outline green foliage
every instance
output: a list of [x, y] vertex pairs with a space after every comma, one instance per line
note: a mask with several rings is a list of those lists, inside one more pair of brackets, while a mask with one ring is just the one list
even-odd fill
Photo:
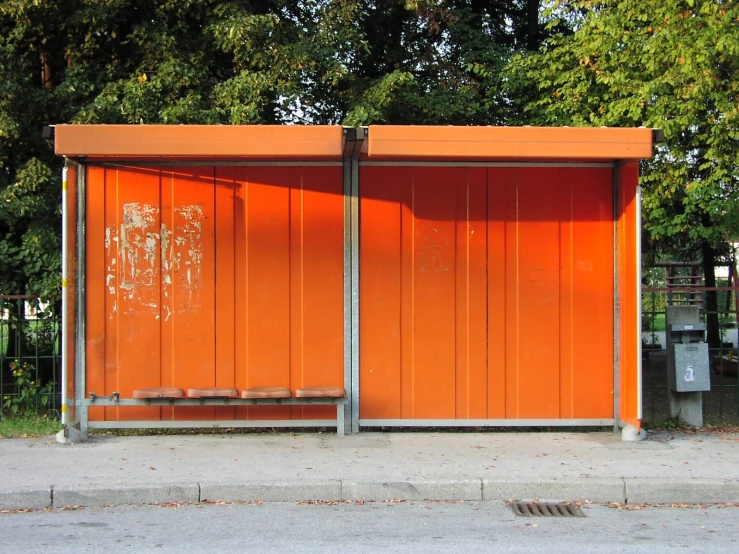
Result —
[[549, 14], [576, 20], [577, 30], [570, 36], [553, 36], [538, 54], [516, 56], [508, 66], [512, 96], [518, 87], [534, 85], [539, 92], [536, 100], [525, 104], [532, 124], [584, 126], [645, 126], [663, 129], [667, 141], [642, 168], [643, 202], [646, 229], [659, 247], [684, 255], [704, 241], [716, 247], [728, 235], [739, 234], [739, 200], [737, 160], [739, 152], [739, 3], [714, 0], [643, 2], [635, 0], [579, 0], [571, 2], [557, 2]]
[[16, 360], [10, 364], [10, 368], [14, 383], [15, 393], [3, 395], [3, 408], [13, 416], [22, 416], [37, 415], [39, 407], [44, 408], [49, 404], [49, 395], [53, 393], [54, 383], [41, 384], [39, 380], [33, 378], [34, 367], [27, 362]]

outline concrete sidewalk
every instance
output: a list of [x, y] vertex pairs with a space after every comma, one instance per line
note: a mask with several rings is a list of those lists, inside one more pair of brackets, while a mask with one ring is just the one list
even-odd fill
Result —
[[611, 433], [416, 433], [367, 433], [339, 438], [332, 434], [189, 435], [132, 437], [92, 436], [89, 442], [67, 445], [56, 444], [54, 437], [32, 440], [0, 440], [0, 509], [143, 503], [215, 501], [381, 500], [464, 500], [539, 499], [642, 503], [694, 503], [739, 502], [739, 435], [652, 434], [643, 442], [623, 442]]

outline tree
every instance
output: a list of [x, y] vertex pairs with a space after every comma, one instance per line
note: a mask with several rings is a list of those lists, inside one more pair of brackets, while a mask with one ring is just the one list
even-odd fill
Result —
[[[514, 58], [508, 67], [512, 95], [519, 86], [535, 84], [539, 97], [525, 106], [532, 123], [551, 125], [644, 126], [663, 129], [666, 141], [642, 167], [644, 225], [655, 244], [664, 251], [701, 252], [707, 287], [715, 286], [714, 269], [716, 253], [728, 234], [735, 235], [739, 232], [739, 43], [739, 6], [736, 2], [716, 0], [666, 0], [657, 3], [634, 0], [581, 0], [555, 3], [552, 13], [577, 22], [572, 36], [554, 36], [547, 40], [539, 53]], [[718, 317], [709, 315], [709, 342], [715, 347], [719, 341]], [[707, 295], [707, 311], [716, 311], [716, 293]]]
[[52, 145], [41, 139], [42, 126], [57, 123], [189, 124], [312, 123], [359, 125], [374, 123], [437, 124], [503, 124], [515, 115], [515, 106], [502, 91], [502, 70], [514, 51], [533, 47], [546, 35], [538, 20], [539, 1], [532, 0], [44, 0], [0, 0], [0, 294], [36, 294], [53, 303], [60, 297], [60, 160], [54, 156]]

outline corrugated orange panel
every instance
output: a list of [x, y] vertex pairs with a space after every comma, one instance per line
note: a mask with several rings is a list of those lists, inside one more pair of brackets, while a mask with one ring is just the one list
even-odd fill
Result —
[[[176, 168], [162, 174], [162, 212], [167, 214], [166, 229], [172, 233], [168, 250], [169, 277], [171, 281], [171, 296], [163, 301], [162, 317], [172, 322], [172, 365], [163, 369], [164, 375], [172, 375], [175, 383], [184, 382], [193, 387], [214, 387], [216, 382], [215, 359], [215, 221], [218, 216], [215, 212], [214, 199], [214, 177], [213, 168]], [[181, 407], [174, 410], [174, 419], [215, 419], [215, 409], [211, 407]]]
[[460, 419], [482, 419], [488, 417], [487, 332], [487, 244], [487, 172], [485, 168], [457, 168], [454, 176], [456, 199], [455, 229], [456, 239], [455, 277], [456, 281], [456, 328], [456, 391], [455, 418]]
[[[236, 315], [235, 292], [235, 267], [236, 263], [235, 228], [236, 187], [233, 180], [216, 179], [214, 183], [215, 191], [215, 220], [214, 224], [215, 258], [215, 331], [215, 387], [233, 387], [235, 383], [236, 369], [235, 365], [236, 347], [235, 325]], [[235, 407], [216, 407], [215, 414], [217, 419], [229, 420], [235, 418]], [[213, 168], [214, 172], [218, 173], [218, 168]]]
[[[233, 297], [235, 317], [233, 322], [234, 328], [234, 365], [235, 377], [234, 384], [240, 390], [249, 387], [248, 364], [249, 341], [248, 326], [249, 321], [247, 276], [248, 272], [247, 237], [247, 221], [248, 189], [244, 181], [244, 174], [245, 168], [235, 167], [216, 167], [216, 186], [232, 187], [234, 191], [234, 208], [233, 212], [234, 230], [234, 286]], [[247, 419], [249, 415], [249, 408], [244, 406], [235, 408], [235, 419]]]
[[561, 195], [562, 207], [561, 267], [561, 308], [560, 331], [561, 337], [560, 418], [613, 418], [613, 221], [612, 168], [589, 168], [559, 169], [561, 188], [569, 193]]
[[360, 234], [361, 238], [360, 259], [361, 276], [360, 281], [360, 352], [361, 356], [360, 373], [360, 417], [376, 419], [385, 418], [397, 419], [401, 417], [401, 320], [401, 211], [408, 216], [409, 212], [401, 202], [401, 193], [407, 188], [411, 178], [411, 169], [394, 167], [361, 167], [360, 171], [361, 187], [360, 210]]
[[488, 225], [487, 248], [488, 280], [488, 418], [503, 419], [507, 417], [508, 407], [506, 400], [508, 368], [509, 363], [514, 364], [518, 353], [518, 343], [508, 345], [507, 328], [509, 321], [515, 321], [517, 311], [508, 314], [508, 287], [516, 285], [516, 274], [507, 263], [508, 251], [515, 243], [512, 239], [514, 235], [509, 235], [509, 206], [515, 205], [515, 195], [516, 169], [509, 167], [496, 167], [488, 170], [488, 196], [487, 209]]
[[488, 233], [489, 301], [489, 418], [608, 418], [613, 414], [612, 325], [612, 236], [610, 168], [499, 168], [489, 169]]
[[[246, 341], [248, 345], [246, 374], [248, 386], [275, 385], [289, 386], [291, 361], [290, 284], [290, 168], [260, 168], [243, 168], [241, 178], [247, 187], [244, 225], [246, 249], [246, 305], [242, 312], [247, 317], [246, 330]], [[289, 419], [289, 408], [273, 407], [249, 408], [250, 419]]]
[[653, 142], [651, 129], [601, 128], [480, 127], [428, 126], [377, 126], [369, 126], [368, 145], [368, 158], [373, 159], [459, 160], [581, 160], [594, 159], [601, 160], [650, 158], [652, 154]]
[[507, 418], [559, 418], [559, 355], [560, 341], [559, 324], [560, 312], [559, 277], [560, 189], [549, 168], [525, 168], [518, 171], [515, 187], [515, 204], [509, 206], [509, 245], [507, 264], [515, 275], [515, 288], [507, 287], [507, 313], [516, 313], [515, 320], [507, 323], [508, 352], [518, 352], [514, 360], [509, 359], [507, 386]]
[[636, 189], [638, 185], [638, 164], [634, 162], [621, 165], [618, 169], [619, 193], [618, 199], [619, 212], [618, 217], [619, 253], [618, 257], [619, 269], [620, 380], [619, 401], [620, 407], [619, 419], [638, 428], [641, 426], [639, 399], [639, 347], [641, 335], [638, 325], [638, 311], [640, 307], [638, 284], [640, 269], [637, 264], [637, 218]]
[[341, 126], [278, 126], [256, 125], [245, 126], [197, 125], [57, 125], [55, 132], [55, 150], [57, 155], [72, 156], [84, 156], [90, 159], [112, 157], [117, 159], [134, 158], [150, 159], [158, 157], [174, 159], [180, 158], [266, 158], [341, 159], [343, 146], [343, 130]]
[[410, 415], [414, 418], [454, 418], [456, 414], [455, 381], [456, 355], [455, 351], [456, 343], [455, 214], [456, 186], [454, 168], [416, 168], [414, 172], [412, 198], [413, 223], [410, 233], [403, 236], [403, 240], [410, 243], [411, 258], [405, 260], [409, 265], [411, 281], [402, 293], [412, 296], [412, 332], [403, 337], [403, 346], [412, 352], [412, 367], [403, 368], [412, 374], [412, 390], [402, 392], [411, 407]]
[[[415, 197], [414, 171], [412, 168], [408, 175], [408, 181], [399, 183], [401, 208], [400, 217], [400, 273], [399, 277], [400, 293], [400, 400], [401, 418], [411, 419], [416, 417], [415, 410], [415, 382], [416, 378], [415, 341], [416, 303], [414, 286], [415, 280]], [[362, 402], [361, 393], [362, 378], [360, 373], [360, 411]], [[360, 308], [360, 328], [362, 327]], [[360, 362], [363, 355], [360, 350]], [[359, 214], [361, 219], [366, 214]], [[362, 240], [360, 235], [360, 250]], [[360, 288], [362, 280], [360, 275]]]
[[[303, 168], [291, 168], [291, 262], [290, 271], [291, 285], [291, 383], [293, 388], [318, 385], [344, 386], [343, 354], [343, 255], [344, 251], [343, 230], [344, 223], [343, 172], [341, 167], [307, 167]], [[335, 419], [337, 410], [332, 406], [321, 407], [293, 407], [293, 419]]]
[[[484, 170], [460, 168], [417, 168], [365, 167], [361, 169], [361, 219], [360, 344], [360, 416], [365, 419], [410, 419], [483, 417], [486, 412], [486, 380], [485, 225], [484, 218], [486, 191]], [[472, 253], [478, 256], [474, 263], [470, 263]]]

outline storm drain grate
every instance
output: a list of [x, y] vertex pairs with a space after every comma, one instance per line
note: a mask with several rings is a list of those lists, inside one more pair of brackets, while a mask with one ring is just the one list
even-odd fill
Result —
[[515, 515], [527, 517], [586, 517], [580, 507], [574, 504], [567, 503], [539, 502], [511, 501], [509, 503]]

